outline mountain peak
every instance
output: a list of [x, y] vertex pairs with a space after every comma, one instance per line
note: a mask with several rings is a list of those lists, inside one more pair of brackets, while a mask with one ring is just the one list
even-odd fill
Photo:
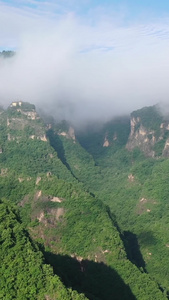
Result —
[[155, 106], [145, 107], [131, 113], [130, 126], [130, 133], [128, 141], [125, 147], [130, 151], [137, 147], [148, 157], [158, 157], [162, 155], [167, 156], [169, 155], [169, 122], [162, 114], [160, 109], [158, 105], [153, 105]]

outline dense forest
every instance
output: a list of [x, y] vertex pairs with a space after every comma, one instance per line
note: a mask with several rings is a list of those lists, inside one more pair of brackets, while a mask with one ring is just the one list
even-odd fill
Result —
[[83, 130], [73, 127], [65, 121], [58, 124], [56, 119], [50, 123], [40, 117], [37, 112], [34, 105], [20, 101], [12, 103], [7, 110], [1, 108], [0, 115], [0, 194], [1, 198], [0, 207], [1, 228], [0, 235], [1, 278], [0, 299], [45, 299], [49, 300], [60, 299], [88, 299], [93, 300], [128, 299], [153, 300], [167, 299], [169, 295], [169, 288], [168, 253], [169, 249], [168, 220], [169, 171], [168, 146], [168, 120], [161, 115], [158, 106], [149, 107], [133, 112], [130, 117], [126, 116], [113, 120], [105, 124], [90, 124]]

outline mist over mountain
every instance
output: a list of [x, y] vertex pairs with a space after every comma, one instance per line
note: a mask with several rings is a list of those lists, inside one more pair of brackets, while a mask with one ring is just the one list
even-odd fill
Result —
[[[21, 100], [35, 103], [36, 106], [51, 114], [58, 119], [67, 119], [76, 123], [85, 123], [91, 120], [107, 121], [113, 117], [129, 113], [144, 106], [152, 105], [163, 101], [168, 103], [169, 96], [167, 79], [169, 74], [168, 69], [168, 53], [169, 43], [168, 39], [169, 25], [166, 19], [150, 20], [143, 21], [140, 17], [136, 22], [126, 24], [125, 13], [122, 9], [121, 14], [102, 9], [93, 11], [85, 17], [80, 17], [74, 13], [65, 13], [57, 18], [51, 13], [45, 14], [41, 12], [37, 13], [33, 10], [12, 9], [3, 5], [0, 15], [0, 24], [4, 31], [6, 45], [12, 45], [16, 51], [16, 55], [8, 61], [0, 57], [0, 101], [5, 107], [9, 105], [11, 101]], [[5, 23], [3, 16], [8, 12], [9, 24]]]
[[22, 1], [0, 0], [0, 263], [0, 299], [5, 300], [150, 300], [169, 300], [169, 116], [169, 91], [168, 87], [169, 69], [169, 1], [97, 0], [26, 0]]

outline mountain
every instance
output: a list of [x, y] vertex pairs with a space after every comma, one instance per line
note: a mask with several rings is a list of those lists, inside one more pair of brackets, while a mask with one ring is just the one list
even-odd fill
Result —
[[169, 119], [164, 118], [160, 111], [158, 105], [151, 107], [146, 107], [137, 111], [133, 112], [131, 115], [131, 129], [129, 138], [128, 142], [126, 146], [128, 150], [132, 150], [137, 147], [138, 147], [143, 151], [146, 156], [152, 157], [165, 156], [169, 157]]
[[[146, 107], [131, 114], [130, 126], [127, 141], [124, 138], [124, 144], [119, 147], [118, 142], [118, 134], [116, 133], [116, 140], [111, 139], [112, 144], [105, 148], [101, 142], [98, 148], [98, 141], [93, 138], [91, 143], [91, 136], [94, 135], [94, 130], [87, 133], [81, 133], [79, 141], [84, 148], [91, 153], [97, 165], [101, 170], [102, 180], [96, 178], [96, 182], [91, 186], [91, 191], [106, 203], [116, 216], [119, 225], [130, 245], [133, 259], [136, 264], [145, 268], [148, 273], [167, 291], [169, 287], [168, 284], [168, 271], [167, 267], [168, 263], [168, 197], [169, 193], [168, 184], [168, 144], [168, 115], [163, 116], [157, 105], [152, 107]], [[144, 262], [142, 265], [140, 258], [135, 252], [134, 240], [137, 245], [138, 243]], [[95, 143], [94, 150], [97, 147], [97, 152], [93, 152], [91, 145]], [[114, 127], [114, 121], [112, 121], [112, 131]], [[126, 127], [123, 127], [125, 133]], [[131, 234], [134, 234], [134, 238]]]
[[[58, 283], [65, 294], [61, 299], [86, 299], [104, 300], [115, 299], [167, 299], [168, 285], [167, 276], [167, 256], [168, 246], [163, 247], [162, 251], [164, 259], [160, 265], [159, 251], [165, 239], [167, 244], [167, 231], [164, 230], [167, 225], [167, 198], [162, 211], [159, 198], [158, 206], [154, 204], [150, 194], [150, 199], [146, 196], [149, 191], [148, 187], [155, 184], [158, 168], [162, 168], [167, 158], [146, 158], [139, 149], [128, 151], [128, 144], [130, 140], [130, 121], [128, 117], [119, 118], [108, 123], [103, 126], [95, 124], [92, 131], [90, 127], [83, 132], [74, 128], [65, 121], [60, 123], [45, 123], [37, 113], [34, 105], [20, 101], [13, 102], [7, 110], [1, 109], [0, 120], [1, 127], [0, 136], [1, 153], [0, 158], [0, 185], [1, 197], [5, 203], [6, 207], [17, 206], [18, 212], [15, 219], [19, 220], [18, 233], [20, 225], [28, 237], [25, 241], [32, 241], [32, 251], [36, 250], [45, 259], [40, 262], [41, 265], [51, 264], [55, 275], [38, 275], [39, 265], [28, 271], [28, 276], [42, 277], [47, 287], [50, 279], [60, 277], [63, 283]], [[11, 288], [7, 295], [5, 285], [2, 299], [9, 296], [18, 299], [14, 286], [19, 286], [17, 276], [22, 276], [21, 264], [18, 264]], [[43, 299], [59, 299], [54, 289], [56, 284], [52, 284], [53, 297], [45, 293], [40, 280], [38, 292], [32, 287], [32, 299], [39, 297]], [[11, 228], [16, 227], [8, 222], [8, 208], [6, 208], [4, 220], [5, 229], [10, 231], [15, 245], [17, 241]], [[8, 243], [6, 248], [9, 252], [7, 269], [10, 275], [14, 255]], [[157, 239], [153, 238], [158, 226]], [[26, 243], [20, 250], [29, 248]], [[163, 242], [158, 238], [163, 233]], [[161, 217], [165, 213], [165, 223]], [[1, 259], [6, 263], [4, 254]], [[27, 298], [31, 300], [29, 291]], [[24, 284], [29, 283], [29, 277]], [[167, 169], [163, 174], [167, 176]], [[14, 232], [17, 233], [17, 225]]]
[[6, 51], [4, 49], [1, 53], [0, 51], [0, 58], [8, 58], [8, 59], [16, 54], [15, 53], [15, 52], [10, 50]]
[[17, 211], [15, 208], [5, 201], [0, 201], [0, 257], [1, 261], [0, 274], [0, 299], [8, 300], [11, 299], [63, 299], [68, 300], [75, 299], [79, 300], [86, 299], [84, 295], [79, 294], [74, 291], [66, 289], [57, 275], [54, 275], [52, 269], [49, 265], [45, 264], [43, 256], [37, 244], [33, 242], [28, 233], [23, 227]]

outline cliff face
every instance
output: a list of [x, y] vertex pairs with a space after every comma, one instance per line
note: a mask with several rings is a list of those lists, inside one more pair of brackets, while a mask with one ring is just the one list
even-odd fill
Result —
[[148, 157], [169, 156], [169, 121], [165, 120], [161, 114], [159, 109], [156, 105], [151, 107], [146, 107], [140, 110], [136, 111], [131, 114], [130, 127], [130, 133], [126, 147], [130, 151], [135, 148], [139, 148]]
[[131, 120], [131, 129], [129, 138], [127, 143], [126, 148], [130, 151], [137, 147], [138, 148], [145, 153], [146, 156], [154, 157], [155, 156], [155, 152], [153, 149], [154, 146], [157, 141], [155, 136], [155, 132], [152, 130], [146, 128], [142, 125], [141, 120], [138, 116], [137, 118], [132, 117]]
[[66, 138], [71, 139], [75, 142], [76, 139], [74, 129], [72, 126], [69, 126], [68, 130], [64, 131], [59, 130], [57, 133], [57, 134], [61, 136], [65, 136]]
[[[148, 157], [157, 157], [164, 156], [169, 157], [169, 119], [163, 117], [158, 106], [152, 106], [150, 107], [145, 107], [132, 113], [129, 126], [129, 118], [119, 118], [107, 123], [98, 132], [92, 131], [91, 128], [87, 134], [87, 141], [89, 144], [89, 149], [86, 149], [93, 154], [98, 151], [98, 148], [110, 148], [116, 146], [120, 147], [126, 145], [126, 148], [131, 151], [138, 147]], [[34, 105], [21, 101], [11, 103], [7, 111], [0, 110], [0, 124], [4, 132], [4, 139], [10, 141], [15, 140], [19, 141], [23, 137], [34, 140], [37, 139], [45, 142], [47, 141], [46, 130], [51, 128], [52, 125], [46, 127], [44, 123], [37, 113]], [[74, 129], [65, 121], [55, 125], [55, 132], [58, 136], [62, 136], [72, 140], [75, 144], [79, 138], [78, 133], [75, 135]], [[0, 153], [3, 153], [3, 138], [0, 141]], [[86, 137], [83, 136], [83, 140], [86, 140]], [[86, 146], [82, 142], [82, 146]]]
[[16, 102], [12, 102], [12, 103], [8, 109], [6, 114], [7, 136], [8, 141], [14, 140], [18, 140], [22, 137], [26, 137], [30, 139], [38, 139], [43, 141], [47, 141], [45, 129], [44, 125], [42, 121], [38, 115], [35, 109], [35, 106], [25, 102], [20, 101]]

